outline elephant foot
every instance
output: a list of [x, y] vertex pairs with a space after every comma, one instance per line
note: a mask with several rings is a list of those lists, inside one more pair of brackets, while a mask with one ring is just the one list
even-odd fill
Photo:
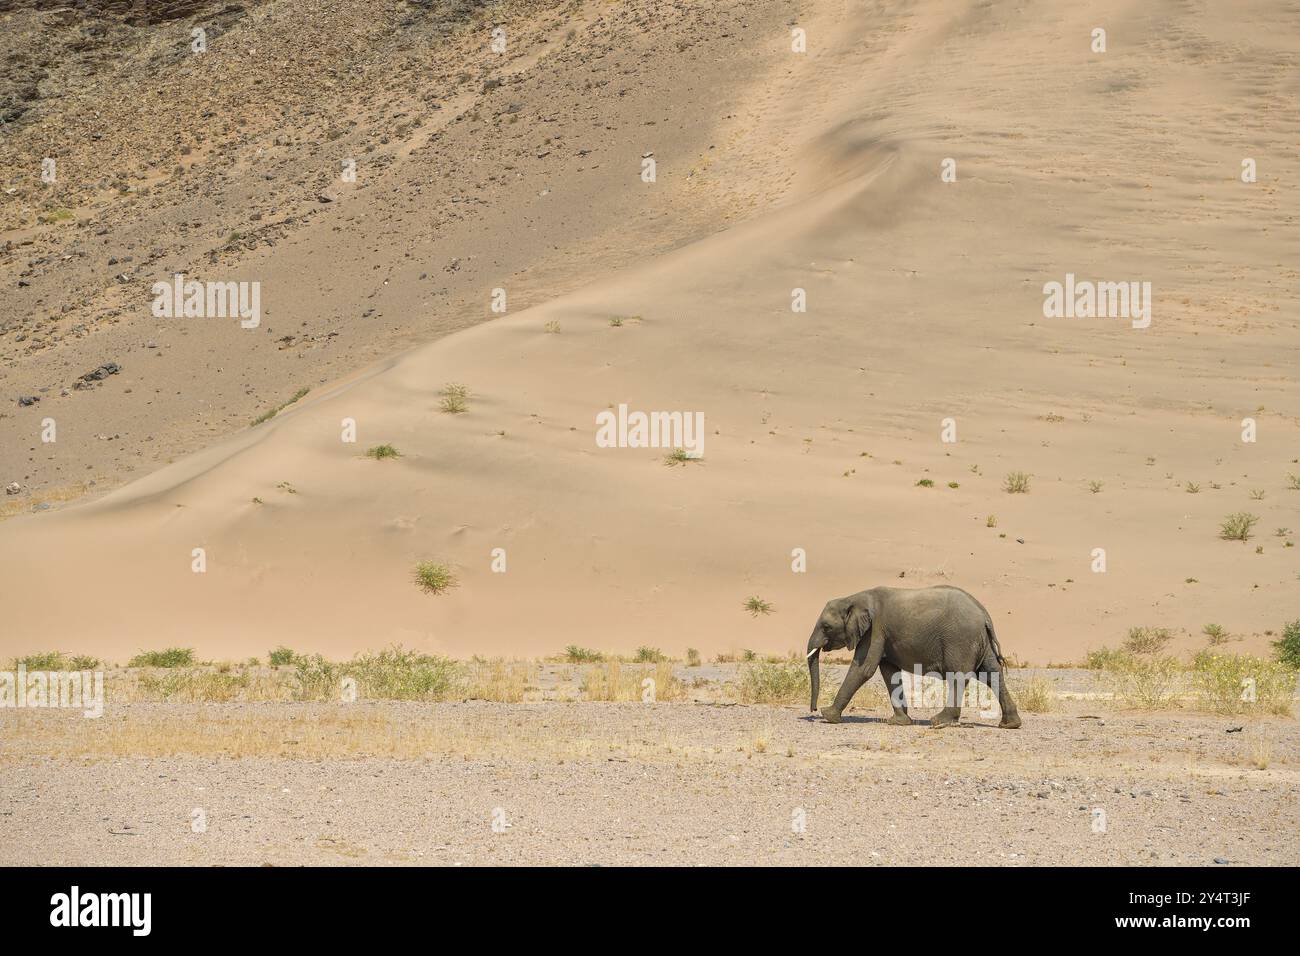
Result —
[[906, 713], [896, 712], [886, 721], [887, 724], [899, 726], [911, 726], [914, 722]]
[[830, 707], [823, 707], [820, 712], [823, 718], [829, 723], [835, 724], [842, 722], [841, 713]]
[[999, 725], [1000, 728], [1011, 729], [1017, 729], [1022, 726], [1020, 718], [1018, 714], [1014, 713], [1003, 717]]
[[959, 714], [953, 714], [946, 711], [942, 711], [931, 719], [930, 726], [933, 729], [939, 729], [951, 727], [958, 725], [959, 719]]

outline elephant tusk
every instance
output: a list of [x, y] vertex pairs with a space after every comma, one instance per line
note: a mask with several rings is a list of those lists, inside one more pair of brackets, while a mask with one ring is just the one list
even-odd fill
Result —
[[805, 659], [811, 659], [812, 655], [818, 652], [822, 648], [815, 648], [808, 652]]

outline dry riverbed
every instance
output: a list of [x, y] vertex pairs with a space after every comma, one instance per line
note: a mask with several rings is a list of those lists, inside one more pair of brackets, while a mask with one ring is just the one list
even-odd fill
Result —
[[137, 703], [109, 708], [97, 721], [64, 711], [0, 711], [0, 816], [9, 838], [0, 847], [1, 864], [329, 865], [334, 864], [964, 864], [1297, 865], [1300, 861], [1300, 782], [1293, 762], [1300, 736], [1294, 719], [1119, 712], [1085, 699], [1057, 700], [1053, 713], [1028, 715], [1023, 730], [1002, 731], [973, 711], [954, 730], [886, 726], [879, 708], [863, 707], [838, 726], [810, 719], [803, 706], [565, 701], [418, 703], [405, 702], [173, 704]]

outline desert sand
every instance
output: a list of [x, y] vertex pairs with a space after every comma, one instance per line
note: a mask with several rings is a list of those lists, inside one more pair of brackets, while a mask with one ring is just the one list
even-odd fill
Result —
[[[1257, 653], [1296, 611], [1300, 491], [1287, 487], [1300, 451], [1298, 280], [1296, 68], [1300, 45], [1285, 3], [889, 3], [507, 4], [498, 12], [514, 37], [505, 56], [489, 51], [490, 17], [455, 23], [443, 39], [418, 12], [333, 13], [297, 63], [281, 45], [314, 3], [264, 3], [214, 37], [206, 59], [177, 56], [129, 82], [138, 103], [178, 102], [207, 135], [127, 115], [103, 129], [116, 153], [60, 125], [88, 112], [103, 84], [49, 105], [2, 145], [24, 186], [6, 200], [0, 483], [21, 485], [0, 528], [1, 655], [59, 648], [120, 660], [142, 648], [191, 645], [206, 659], [238, 659], [280, 644], [337, 656], [394, 643], [442, 654], [540, 656], [574, 643], [613, 651], [799, 647], [825, 599], [880, 584], [965, 586], [992, 611], [1004, 652], [1034, 663], [1072, 660], [1142, 624], [1174, 628], [1185, 650], [1215, 621]], [[224, 318], [154, 319], [149, 286], [176, 273], [261, 282], [264, 316], [255, 330]], [[703, 414], [704, 457], [672, 465], [666, 448], [598, 448], [597, 415], [619, 407]], [[1152, 284], [1151, 319], [1045, 317], [1043, 286], [1067, 278]], [[39, 156], [62, 143], [71, 221], [37, 222]], [[329, 68], [382, 33], [393, 60], [331, 85]], [[74, 180], [154, 161], [148, 192]], [[432, 596], [411, 581], [417, 561], [451, 565], [459, 585]], [[1220, 521], [1238, 511], [1260, 518], [1248, 542], [1221, 540]], [[442, 412], [440, 388], [467, 386], [467, 411]], [[85, 389], [70, 384], [109, 360], [122, 369]], [[248, 423], [306, 386], [311, 392], [264, 424]], [[363, 157], [353, 184], [330, 172], [351, 153]], [[1009, 472], [1031, 476], [1026, 495], [1002, 490]], [[260, 55], [283, 83], [253, 84]], [[311, 89], [323, 108], [293, 128]], [[387, 442], [401, 457], [373, 461], [365, 450]], [[57, 442], [41, 443], [42, 418], [57, 420]], [[771, 603], [772, 614], [745, 613], [750, 595]], [[791, 50], [791, 28], [806, 30], [807, 52]], [[491, 312], [493, 289], [506, 290], [507, 312]], [[447, 58], [421, 64], [436, 36]], [[1106, 52], [1091, 51], [1096, 26], [1107, 29]], [[1243, 159], [1256, 161], [1258, 181], [1242, 182]]]

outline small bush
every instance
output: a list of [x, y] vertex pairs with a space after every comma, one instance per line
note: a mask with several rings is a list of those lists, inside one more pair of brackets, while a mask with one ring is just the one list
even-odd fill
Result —
[[1004, 490], [1008, 493], [1029, 493], [1030, 476], [1024, 472], [1016, 471], [1008, 474], [1004, 481]]
[[688, 648], [686, 652], [687, 665], [691, 667], [697, 667], [701, 666], [701, 656], [699, 651], [694, 648]]
[[918, 480], [915, 484], [915, 486], [930, 488], [934, 486], [933, 480], [926, 478]]
[[567, 662], [572, 663], [589, 663], [604, 661], [604, 655], [600, 652], [596, 650], [577, 646], [572, 644], [565, 647], [564, 657]]
[[660, 649], [646, 646], [642, 646], [637, 648], [632, 661], [639, 663], [658, 663], [666, 661], [667, 659]]
[[507, 662], [503, 660], [474, 662], [471, 667], [465, 694], [470, 699], [509, 703], [518, 703], [523, 701], [529, 686], [535, 678], [535, 667], [527, 662]]
[[552, 320], [547, 322], [544, 327], [544, 332], [551, 334], [559, 334], [561, 331], [561, 325], [559, 321]]
[[1296, 687], [1296, 672], [1283, 663], [1267, 661], [1247, 655], [1221, 655], [1205, 649], [1195, 656], [1192, 671], [1192, 683], [1200, 705], [1216, 713], [1229, 714], [1264, 713], [1289, 715]]
[[611, 660], [600, 666], [589, 668], [583, 676], [581, 690], [584, 700], [615, 702], [621, 701], [664, 702], [680, 699], [685, 694], [685, 686], [672, 674], [672, 664], [666, 661], [656, 662], [653, 667], [639, 666], [624, 667], [620, 662]]
[[[1009, 680], [1009, 688], [1018, 708], [1030, 713], [1047, 713], [1052, 709], [1054, 698], [1054, 686], [1052, 681], [1039, 675], [1025, 680]], [[1009, 679], [1004, 672], [1003, 679]]]
[[442, 388], [441, 393], [440, 409], [445, 413], [456, 414], [465, 413], [468, 409], [468, 401], [470, 394], [468, 387], [462, 384], [454, 383], [449, 383]]
[[367, 456], [378, 460], [401, 457], [399, 452], [392, 444], [382, 444], [371, 448], [366, 453]]
[[349, 662], [337, 663], [326, 661], [321, 655], [299, 656], [295, 661], [303, 699], [339, 700], [343, 688], [342, 679], [346, 677], [355, 680], [358, 699], [415, 700], [435, 701], [448, 699], [458, 691], [464, 681], [463, 666], [447, 658], [419, 653], [396, 646], [375, 653], [359, 654]]
[[1277, 660], [1294, 669], [1300, 669], [1300, 619], [1285, 624], [1282, 636], [1279, 640], [1272, 642]]
[[86, 655], [68, 655], [60, 651], [38, 653], [15, 658], [11, 667], [16, 670], [20, 666], [29, 671], [74, 671], [97, 670], [103, 665], [98, 658]]
[[1287, 476], [1287, 488], [1290, 490], [1300, 490], [1300, 475], [1289, 473]]
[[609, 325], [612, 327], [621, 327], [624, 323], [624, 318], [617, 316], [609, 318]]
[[1102, 670], [1112, 667], [1120, 666], [1127, 662], [1130, 656], [1127, 652], [1112, 648], [1102, 648], [1087, 652], [1083, 666], [1088, 669], [1095, 670]]
[[294, 663], [298, 655], [291, 649], [285, 646], [281, 646], [268, 653], [269, 664], [273, 666], [279, 666], [290, 665]]
[[1102, 671], [1104, 681], [1111, 689], [1116, 706], [1144, 709], [1160, 709], [1176, 705], [1182, 683], [1182, 668], [1174, 657], [1141, 657], [1122, 653], [1112, 657]]
[[675, 448], [664, 457], [664, 464], [670, 467], [682, 464], [701, 461], [700, 457], [690, 455], [684, 448]]
[[998, 521], [996, 515], [989, 514], [986, 519], [986, 527], [991, 528], [997, 527]]
[[753, 617], [770, 614], [773, 610], [773, 606], [768, 602], [756, 596], [751, 596], [745, 602], [743, 606]]
[[1213, 623], [1204, 625], [1202, 632], [1207, 638], [1210, 646], [1216, 646], [1225, 643], [1229, 640], [1229, 636], [1224, 628], [1218, 624]]
[[1185, 485], [1185, 491], [1190, 494], [1195, 494], [1199, 493], [1201, 489], [1199, 484], [1194, 482], [1188, 481]]
[[67, 659], [65, 653], [58, 651], [40, 652], [23, 657], [15, 658], [13, 664], [15, 670], [20, 666], [30, 671], [61, 671], [66, 670]]
[[1221, 524], [1220, 537], [1226, 540], [1238, 540], [1243, 542], [1247, 541], [1255, 524], [1260, 520], [1258, 516], [1243, 512], [1239, 512], [1227, 516]]
[[455, 586], [457, 582], [453, 570], [446, 565], [428, 561], [418, 563], [414, 570], [414, 578], [417, 585], [425, 592], [438, 595]]
[[1130, 629], [1128, 635], [1122, 645], [1124, 651], [1133, 655], [1155, 655], [1162, 651], [1173, 637], [1172, 633], [1167, 628], [1145, 627], [1135, 627]]
[[[228, 703], [252, 699], [274, 699], [275, 690], [271, 686], [256, 680], [247, 672], [237, 674], [201, 668], [174, 668], [163, 674], [146, 673], [140, 677], [135, 693], [145, 699], [184, 703]], [[282, 693], [279, 699], [287, 699], [288, 693]]]
[[747, 664], [742, 668], [740, 678], [740, 700], [747, 703], [785, 704], [807, 702], [810, 694], [810, 680], [807, 665], [784, 662], [780, 663], [759, 663]]
[[172, 668], [192, 666], [194, 662], [194, 653], [192, 648], [170, 648], [160, 651], [144, 651], [130, 659], [128, 666], [133, 667], [149, 667]]

